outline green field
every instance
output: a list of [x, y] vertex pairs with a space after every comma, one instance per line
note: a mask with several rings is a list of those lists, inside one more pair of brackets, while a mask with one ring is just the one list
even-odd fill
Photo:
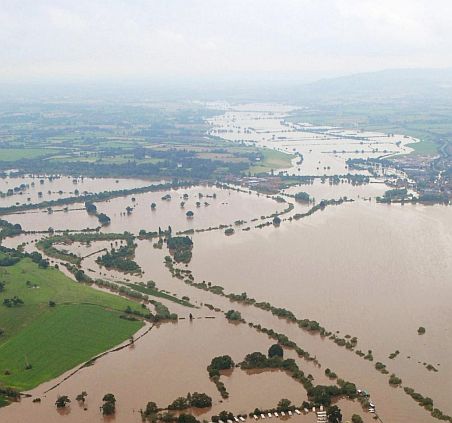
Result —
[[[55, 377], [98, 354], [126, 340], [142, 326], [142, 322], [125, 320], [118, 318], [128, 305], [138, 310], [138, 304], [114, 295], [98, 291], [90, 287], [74, 282], [56, 269], [41, 269], [29, 259], [23, 259], [14, 266], [0, 267], [0, 280], [5, 282], [5, 289], [0, 295], [0, 326], [5, 332], [0, 338], [0, 383], [22, 390], [27, 390]], [[3, 299], [17, 296], [24, 301], [23, 305], [7, 307], [3, 304]], [[56, 303], [56, 307], [48, 307], [49, 299]], [[5, 370], [9, 370], [10, 375], [5, 375]], [[31, 369], [26, 369], [27, 364], [31, 365]]]
[[275, 170], [291, 167], [291, 161], [295, 156], [274, 150], [268, 149], [261, 150], [264, 157], [262, 161], [257, 165], [251, 167], [249, 171], [253, 174], [256, 174], [264, 172], [270, 172], [271, 170]]
[[436, 155], [438, 154], [438, 150], [437, 146], [433, 141], [429, 140], [422, 139], [418, 142], [409, 144], [407, 145], [415, 150], [410, 154], [427, 155]]
[[0, 148], [0, 161], [14, 161], [24, 159], [33, 159], [45, 156], [54, 153], [58, 153], [58, 150], [51, 150], [43, 148]]

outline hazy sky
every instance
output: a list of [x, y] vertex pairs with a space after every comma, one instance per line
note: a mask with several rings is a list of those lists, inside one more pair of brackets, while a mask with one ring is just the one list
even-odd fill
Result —
[[239, 74], [276, 76], [331, 75], [399, 67], [452, 67], [452, 0], [104, 0], [0, 0], [0, 80], [72, 78], [147, 78], [180, 76], [195, 77], [210, 77]]

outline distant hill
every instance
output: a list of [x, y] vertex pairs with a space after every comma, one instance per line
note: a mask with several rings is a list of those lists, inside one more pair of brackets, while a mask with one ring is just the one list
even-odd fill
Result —
[[452, 101], [452, 69], [403, 69], [387, 70], [369, 73], [361, 73], [335, 78], [323, 79], [300, 86], [291, 92], [288, 99], [294, 102], [317, 101], [338, 101], [363, 100], [367, 97], [373, 101], [384, 98], [389, 99], [404, 97], [410, 97], [419, 99], [423, 97], [428, 101], [438, 99]]

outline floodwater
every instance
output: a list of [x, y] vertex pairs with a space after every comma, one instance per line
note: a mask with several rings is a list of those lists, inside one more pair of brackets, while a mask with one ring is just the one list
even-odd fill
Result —
[[[162, 262], [169, 251], [152, 248], [153, 241], [137, 240], [135, 259], [142, 267], [144, 274], [134, 276], [99, 268], [95, 254], [83, 260], [82, 266], [92, 278], [100, 277], [119, 282], [154, 280], [159, 288], [181, 297], [186, 295], [197, 308], [191, 309], [159, 299], [184, 319], [155, 327], [132, 347], [104, 357], [93, 366], [84, 369], [44, 396], [43, 392], [62, 379], [64, 375], [33, 390], [31, 394], [42, 398], [42, 404], [33, 404], [29, 398], [0, 410], [0, 421], [29, 422], [59, 422], [63, 420], [53, 404], [58, 394], [69, 395], [73, 401], [63, 418], [69, 422], [103, 421], [98, 408], [105, 393], [113, 392], [117, 399], [116, 423], [142, 421], [138, 412], [150, 400], [164, 407], [177, 397], [195, 391], [208, 393], [215, 400], [212, 409], [200, 414], [199, 419], [206, 419], [222, 410], [245, 414], [257, 407], [272, 407], [285, 397], [298, 404], [307, 398], [301, 385], [280, 371], [248, 374], [238, 368], [222, 378], [231, 397], [223, 402], [205, 369], [215, 355], [230, 354], [237, 363], [249, 352], [266, 350], [274, 341], [244, 324], [229, 324], [221, 313], [212, 312], [202, 305], [210, 304], [224, 311], [231, 309], [240, 311], [244, 319], [285, 334], [318, 360], [322, 367], [298, 358], [299, 367], [319, 384], [333, 384], [324, 374], [326, 367], [369, 392], [383, 422], [421, 423], [437, 421], [399, 388], [389, 387], [388, 376], [376, 372], [374, 362], [381, 361], [408, 386], [433, 399], [436, 407], [451, 415], [452, 335], [450, 325], [452, 318], [452, 210], [446, 206], [378, 204], [373, 200], [387, 189], [380, 179], [371, 178], [371, 183], [359, 186], [344, 183], [333, 185], [316, 180], [313, 184], [290, 187], [285, 193], [307, 192], [317, 201], [346, 196], [356, 201], [327, 208], [299, 221], [283, 221], [280, 227], [254, 228], [262, 221], [259, 217], [283, 210], [287, 206], [265, 196], [203, 186], [164, 192], [117, 198], [96, 206], [112, 218], [112, 223], [102, 230], [114, 232], [152, 230], [171, 225], [173, 230], [198, 229], [258, 218], [247, 232], [237, 227], [234, 235], [226, 237], [221, 230], [193, 234], [193, 259], [186, 268], [192, 270], [196, 282], [207, 281], [223, 286], [226, 292], [247, 292], [249, 296], [293, 311], [298, 317], [316, 320], [340, 336], [350, 335], [358, 338], [357, 349], [373, 351], [374, 361], [370, 362], [328, 340], [301, 330], [296, 326], [255, 307], [242, 305], [190, 286], [170, 274]], [[410, 151], [406, 144], [414, 141], [401, 136], [388, 137], [329, 128], [309, 128], [317, 131], [309, 134], [298, 126], [281, 123], [288, 109], [254, 106], [226, 112], [234, 115], [212, 119], [213, 128], [227, 127], [228, 131], [217, 134], [235, 141], [238, 136], [255, 137], [258, 144], [285, 150], [293, 146], [306, 157], [299, 172], [306, 174], [345, 173], [344, 161], [355, 154], [331, 152], [339, 134], [342, 149], [355, 148], [356, 136], [361, 136], [366, 147], [398, 153]], [[28, 229], [97, 227], [97, 220], [82, 210], [47, 214], [42, 212], [11, 215], [7, 219]], [[110, 246], [110, 242], [94, 242], [89, 245], [77, 243], [60, 247], [83, 256]], [[371, 415], [355, 401], [339, 400], [346, 421], [354, 412], [364, 417], [366, 423], [372, 421]], [[31, 251], [38, 235], [22, 235], [5, 241], [3, 245], [14, 247], [26, 241], [26, 251]], [[88, 392], [86, 411], [73, 400], [83, 390]], [[309, 205], [296, 203], [294, 210], [283, 217], [307, 210]], [[314, 413], [294, 418], [303, 422], [316, 422]], [[393, 361], [387, 357], [397, 349], [401, 353]], [[196, 212], [193, 220], [185, 217], [187, 209]], [[423, 363], [434, 365], [438, 372], [428, 371]], [[427, 329], [423, 336], [416, 334], [419, 325]], [[373, 151], [359, 157], [375, 157], [379, 152]], [[190, 311], [196, 316], [193, 323], [186, 319]], [[319, 160], [331, 169], [317, 169]], [[167, 193], [171, 194], [171, 201], [160, 199]], [[253, 128], [251, 134], [242, 132], [244, 127]], [[150, 209], [150, 202], [158, 204], [155, 212]], [[133, 207], [131, 214], [124, 213], [127, 206]], [[292, 351], [285, 351], [286, 356], [295, 358]]]
[[302, 164], [297, 164], [298, 158], [294, 159], [291, 168], [284, 170], [291, 175], [334, 175], [350, 173], [366, 173], [362, 172], [350, 171], [346, 165], [346, 160], [356, 158], [374, 158], [399, 154], [407, 154], [413, 150], [407, 145], [418, 141], [414, 138], [398, 134], [387, 135], [382, 133], [354, 130], [345, 130], [341, 128], [313, 126], [305, 123], [292, 123], [286, 119], [291, 110], [287, 108], [260, 109], [252, 105], [227, 110], [224, 114], [208, 119], [211, 126], [210, 133], [233, 142], [249, 142], [261, 147], [273, 149], [290, 154], [300, 154], [304, 157]]
[[[452, 297], [452, 214], [449, 207], [407, 206], [382, 206], [361, 202], [327, 209], [320, 214], [299, 222], [286, 223], [277, 229], [273, 228], [242, 233], [225, 240], [214, 234], [199, 234], [195, 240], [196, 250], [190, 267], [194, 272], [195, 280], [205, 280], [225, 287], [227, 292], [245, 292], [259, 300], [267, 300], [276, 306], [288, 308], [299, 316], [317, 320], [328, 329], [358, 337], [358, 347], [364, 351], [372, 348], [375, 361], [383, 362], [404, 381], [405, 386], [412, 386], [419, 392], [432, 397], [440, 408], [450, 412], [452, 361], [452, 342], [450, 323], [452, 319], [450, 304]], [[424, 361], [438, 368], [438, 372], [428, 371], [423, 365]], [[420, 325], [428, 328], [425, 335], [419, 336], [416, 331]], [[388, 359], [389, 354], [399, 349], [401, 353], [395, 360]], [[283, 256], [282, 260], [272, 259], [276, 251]], [[356, 360], [354, 356], [350, 361], [351, 367]]]
[[[197, 306], [207, 302], [226, 310], [233, 308], [239, 310], [245, 319], [286, 334], [318, 359], [324, 368], [329, 367], [341, 377], [355, 382], [359, 387], [369, 390], [383, 420], [422, 423], [433, 419], [400, 389], [389, 387], [386, 377], [373, 370], [373, 363], [380, 361], [402, 378], [404, 385], [433, 398], [437, 406], [447, 413], [452, 387], [450, 382], [452, 345], [449, 324], [452, 318], [450, 309], [452, 262], [450, 246], [452, 242], [452, 215], [448, 207], [382, 205], [361, 201], [326, 209], [298, 222], [285, 222], [278, 228], [271, 227], [243, 232], [227, 237], [220, 231], [194, 234], [193, 260], [188, 267], [193, 270], [196, 281], [206, 280], [224, 286], [227, 292], [246, 292], [253, 297], [293, 311], [301, 318], [315, 319], [330, 330], [359, 337], [358, 349], [373, 350], [374, 362], [370, 363], [327, 340], [307, 334], [296, 327], [253, 307], [242, 306], [207, 292], [197, 290], [172, 277], [163, 265], [163, 258], [169, 252], [152, 248], [152, 241], [139, 241], [135, 258], [145, 271], [142, 277], [125, 276], [117, 272], [109, 272], [96, 266], [94, 255], [83, 261], [84, 268], [96, 270], [91, 277], [102, 276], [112, 280], [155, 280], [158, 287], [181, 297], [185, 295]], [[256, 339], [262, 337], [243, 325], [237, 327], [217, 318], [214, 325], [226, 324], [200, 339], [180, 331], [168, 345], [178, 342], [197, 351], [209, 350], [221, 338], [227, 343], [231, 355], [237, 360], [247, 352], [257, 350], [266, 351]], [[248, 389], [266, 398], [258, 388], [248, 388], [255, 376], [249, 379], [238, 371], [231, 376], [231, 398], [214, 412], [229, 409], [239, 412], [248, 404], [253, 409], [247, 395]], [[321, 370], [311, 364], [302, 362], [306, 372], [314, 375], [316, 383], [328, 383]], [[119, 378], [128, 386], [135, 386], [138, 393], [144, 389], [131, 372]], [[102, 387], [115, 387], [108, 372], [97, 372], [96, 387], [102, 380]], [[210, 393], [208, 380], [202, 383], [202, 375], [190, 374], [199, 384], [191, 389]], [[186, 326], [186, 320], [176, 324], [164, 325], [150, 334], [149, 341], [160, 332]], [[159, 395], [169, 392], [175, 394], [180, 385], [169, 377]], [[66, 248], [84, 253], [94, 251], [106, 243], [94, 243], [86, 250], [76, 243]], [[63, 385], [70, 393], [85, 389], [72, 378]], [[347, 402], [342, 407], [345, 412], [364, 414], [358, 404]], [[183, 317], [190, 311], [167, 301], [168, 308]], [[279, 383], [273, 372], [258, 377], [273, 377], [266, 382], [259, 380], [258, 387]], [[116, 356], [120, 363], [135, 363], [135, 359], [122, 354]], [[437, 373], [429, 371], [417, 361], [431, 363], [439, 369]], [[158, 361], [162, 372], [172, 368], [169, 361]], [[388, 355], [397, 349], [402, 353], [394, 360], [388, 359]], [[421, 337], [417, 333], [418, 326], [425, 326], [428, 332]], [[275, 260], [275, 251], [282, 252], [283, 260]], [[54, 413], [53, 399], [48, 406], [50, 413]], [[282, 378], [281, 387], [292, 381]], [[255, 349], [247, 344], [249, 339], [255, 342]], [[100, 369], [103, 359], [91, 369]], [[195, 313], [209, 314], [205, 308]], [[135, 364], [147, 369], [148, 363]], [[29, 406], [45, 408], [44, 404]]]
[[350, 199], [358, 200], [360, 199], [364, 200], [373, 199], [379, 196], [383, 196], [384, 192], [389, 189], [387, 185], [381, 181], [372, 178], [368, 184], [358, 185], [353, 185], [349, 183], [331, 184], [326, 180], [323, 184], [320, 179], [315, 179], [312, 184], [300, 184], [283, 190], [284, 193], [291, 194], [293, 195], [299, 192], [306, 192], [317, 202], [321, 200], [338, 199], [342, 197], [346, 197]]
[[[206, 410], [195, 410], [202, 419], [226, 409], [246, 413], [257, 407], [275, 406], [281, 398], [288, 398], [298, 405], [307, 397], [301, 385], [282, 372], [265, 372], [248, 376], [244, 371], [237, 369], [222, 378], [230, 394], [230, 399], [222, 400], [214, 384], [209, 380], [206, 368], [213, 357], [229, 353], [236, 362], [241, 361], [247, 353], [255, 351], [267, 351], [272, 342], [264, 335], [260, 335], [245, 325], [232, 325], [218, 315], [216, 319], [181, 320], [176, 324], [167, 323], [153, 329], [132, 347], [106, 356], [92, 366], [82, 370], [55, 389], [44, 394], [55, 382], [44, 384], [30, 393], [43, 399], [40, 404], [33, 403], [29, 397], [0, 411], [1, 420], [20, 423], [35, 422], [60, 422], [61, 417], [53, 404], [58, 395], [67, 395], [73, 399], [64, 420], [70, 422], [84, 422], [103, 421], [99, 408], [104, 393], [113, 392], [117, 399], [116, 422], [141, 422], [138, 410], [145, 407], [148, 401], [154, 401], [163, 408], [179, 396], [185, 396], [189, 392], [205, 392], [213, 398], [213, 408]], [[87, 391], [86, 412], [73, 398], [83, 390]], [[201, 316], [212, 315], [208, 310], [198, 312]], [[230, 344], [233, 338], [241, 339], [240, 343]]]
[[[0, 178], [0, 192], [6, 194], [11, 189], [15, 193], [12, 195], [2, 196], [0, 199], [0, 207], [5, 207], [18, 204], [31, 203], [37, 203], [77, 195], [75, 191], [78, 190], [80, 194], [93, 193], [97, 193], [105, 191], [127, 189], [142, 187], [161, 182], [154, 182], [142, 179], [110, 178], [101, 178], [75, 177], [65, 176], [48, 178], [48, 176], [31, 176], [27, 175], [22, 177], [12, 177]], [[14, 188], [22, 188], [15, 192]]]
[[[159, 227], [166, 228], [170, 225], [173, 230], [204, 229], [213, 226], [233, 224], [237, 220], [249, 220], [284, 210], [287, 204], [279, 203], [272, 199], [255, 193], [241, 192], [231, 189], [225, 189], [203, 186], [198, 186], [192, 188], [145, 193], [133, 196], [118, 197], [105, 202], [96, 203], [98, 211], [107, 214], [111, 219], [111, 223], [101, 229], [107, 232], [122, 232], [127, 231], [137, 233], [142, 229], [149, 231], [157, 231]], [[3, 218], [13, 223], [19, 223], [24, 230], [46, 230], [50, 227], [57, 230], [64, 229], [72, 229], [79, 230], [87, 228], [93, 229], [99, 226], [98, 219], [93, 215], [88, 215], [83, 204], [75, 204], [70, 206], [67, 212], [57, 207], [53, 213], [49, 213], [45, 210], [34, 210], [22, 213], [7, 215]], [[193, 218], [186, 218], [187, 211], [193, 211]], [[171, 195], [171, 200], [161, 199], [167, 194]], [[156, 204], [155, 210], [150, 209], [152, 202]], [[126, 210], [127, 206], [131, 208], [130, 214]], [[188, 199], [183, 198], [184, 194], [188, 195]]]

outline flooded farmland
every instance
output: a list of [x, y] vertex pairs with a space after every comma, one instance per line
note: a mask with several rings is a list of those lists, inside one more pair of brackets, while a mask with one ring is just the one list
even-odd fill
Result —
[[[387, 376], [375, 370], [375, 363], [380, 362], [403, 380], [402, 384], [432, 398], [436, 407], [451, 415], [452, 336], [450, 332], [452, 288], [452, 214], [449, 206], [378, 204], [374, 200], [388, 189], [382, 178], [374, 178], [367, 184], [356, 186], [347, 183], [332, 185], [315, 180], [313, 184], [292, 186], [281, 191], [287, 203], [240, 187], [222, 188], [203, 186], [125, 196], [97, 203], [98, 210], [110, 216], [112, 222], [99, 230], [104, 233], [151, 231], [170, 226], [176, 231], [217, 228], [209, 231], [190, 233], [193, 243], [193, 257], [187, 265], [179, 263], [178, 268], [191, 271], [195, 282], [205, 281], [223, 287], [225, 293], [247, 293], [248, 297], [291, 311], [300, 319], [316, 320], [334, 334], [358, 338], [355, 350], [372, 351], [373, 360], [366, 360], [329, 339], [303, 330], [296, 325], [256, 307], [229, 301], [226, 297], [197, 288], [173, 276], [163, 262], [170, 253], [166, 247], [155, 249], [153, 240], [137, 239], [134, 259], [143, 271], [138, 276], [104, 268], [96, 262], [101, 250], [113, 248], [108, 240], [57, 246], [82, 257], [81, 268], [94, 279], [101, 278], [123, 284], [154, 281], [159, 289], [189, 301], [196, 307], [190, 308], [166, 299], [160, 299], [180, 319], [176, 322], [158, 324], [131, 346], [103, 357], [63, 382], [64, 375], [29, 392], [32, 396], [0, 410], [0, 420], [20, 422], [81, 422], [104, 421], [98, 407], [105, 392], [114, 392], [118, 402], [115, 422], [141, 421], [139, 410], [152, 400], [162, 407], [188, 392], [205, 392], [214, 399], [212, 409], [192, 411], [206, 421], [223, 410], [246, 414], [257, 408], [274, 408], [281, 398], [287, 398], [297, 405], [308, 399], [304, 387], [282, 371], [246, 372], [238, 367], [221, 378], [231, 396], [223, 400], [205, 370], [214, 356], [229, 354], [237, 364], [249, 353], [256, 351], [266, 353], [273, 340], [245, 324], [232, 324], [225, 319], [223, 312], [232, 309], [239, 311], [244, 320], [286, 335], [317, 360], [319, 364], [300, 358], [290, 349], [285, 349], [285, 357], [295, 359], [300, 368], [319, 385], [336, 384], [324, 374], [327, 368], [369, 392], [382, 422], [419, 423], [436, 421], [399, 387], [390, 386]], [[237, 110], [211, 120], [214, 133], [231, 141], [246, 140], [266, 147], [303, 155], [303, 163], [286, 170], [289, 174], [328, 175], [348, 173], [345, 162], [349, 157], [375, 157], [408, 152], [413, 141], [402, 136], [386, 137], [380, 134], [281, 123], [286, 112]], [[1, 217], [28, 230], [94, 229], [99, 226], [97, 218], [87, 213], [82, 204], [75, 204], [67, 211], [36, 210]], [[54, 403], [58, 394], [73, 398], [82, 391], [87, 391], [86, 411], [74, 400], [63, 417], [56, 411]], [[322, 199], [337, 199], [342, 196], [354, 200], [320, 210], [300, 220], [290, 219], [298, 212], [303, 212]], [[373, 420], [371, 414], [356, 401], [341, 399], [339, 403], [346, 420], [354, 413], [363, 414], [365, 423]], [[23, 243], [26, 251], [34, 251], [34, 241], [47, 234], [30, 234], [6, 239], [2, 244], [13, 248]], [[115, 189], [117, 182], [99, 180], [77, 183], [86, 191]], [[289, 196], [305, 190], [314, 199], [312, 204], [299, 204]], [[66, 195], [74, 189], [72, 178], [53, 180]], [[293, 419], [305, 422], [316, 422], [313, 412]], [[220, 225], [233, 225], [236, 233], [227, 237]], [[271, 215], [281, 213], [281, 225], [271, 224]], [[134, 180], [127, 180], [121, 188], [136, 186]], [[424, 335], [418, 335], [417, 330], [421, 325], [427, 329]], [[11, 205], [11, 198], [5, 196], [1, 205]], [[193, 219], [187, 219], [187, 210], [195, 212]], [[4, 188], [19, 183], [10, 179]], [[294, 209], [283, 214], [289, 202]], [[34, 198], [31, 189], [22, 195]], [[394, 359], [388, 356], [396, 351], [400, 352]], [[45, 392], [60, 381], [58, 388]], [[256, 227], [263, 222], [270, 222], [265, 227]], [[38, 396], [42, 403], [31, 402]], [[212, 311], [206, 303], [221, 311]]]
[[[163, 227], [171, 226], [175, 230], [198, 229], [221, 225], [229, 225], [238, 220], [250, 220], [282, 211], [285, 206], [256, 193], [240, 192], [234, 190], [200, 186], [191, 188], [140, 194], [115, 198], [98, 204], [98, 211], [107, 214], [111, 219], [111, 223], [103, 230], [111, 232], [122, 232], [126, 230], [137, 234], [142, 228], [148, 231]], [[8, 216], [9, 221], [20, 224], [25, 230], [46, 230], [50, 227], [57, 230], [95, 228], [99, 226], [99, 222], [95, 216], [87, 214], [83, 206], [74, 205], [67, 211], [57, 207], [51, 214], [45, 210], [33, 210]], [[186, 218], [187, 211], [193, 211], [193, 218]], [[152, 203], [156, 204], [155, 211], [151, 207]]]

